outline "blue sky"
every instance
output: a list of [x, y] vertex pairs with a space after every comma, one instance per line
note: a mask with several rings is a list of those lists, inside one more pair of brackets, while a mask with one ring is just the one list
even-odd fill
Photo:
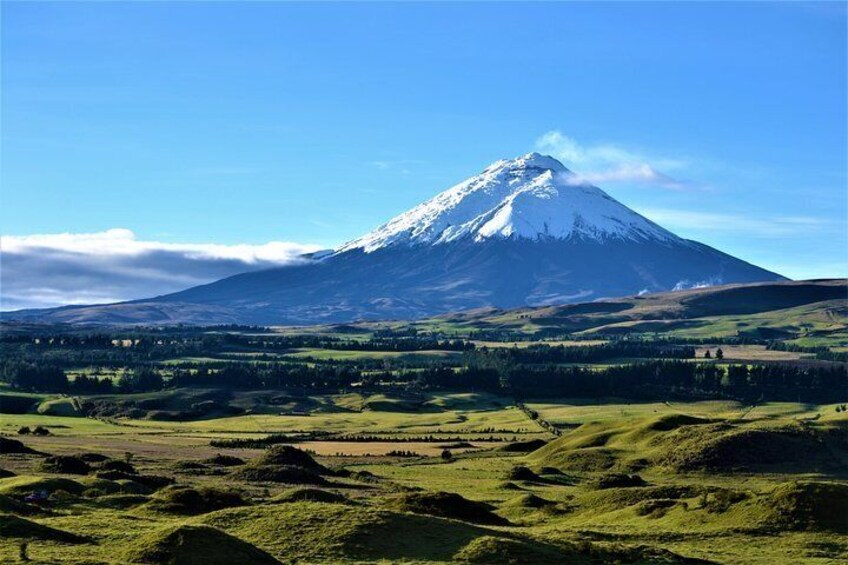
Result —
[[846, 147], [846, 13], [845, 3], [405, 4], [164, 3], [2, 3], [2, 152], [0, 226], [3, 235], [90, 234], [117, 228], [132, 230], [137, 240], [173, 244], [258, 244], [276, 240], [333, 247], [366, 231], [499, 159], [537, 150], [558, 155], [576, 172], [593, 173], [608, 193], [674, 231], [793, 277], [848, 275]]

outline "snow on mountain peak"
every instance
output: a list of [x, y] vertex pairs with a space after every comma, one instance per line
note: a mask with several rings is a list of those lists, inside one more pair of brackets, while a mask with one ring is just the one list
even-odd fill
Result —
[[552, 239], [592, 239], [669, 240], [677, 237], [620, 203], [598, 188], [582, 181], [553, 157], [533, 152], [513, 159], [496, 161], [480, 173], [456, 185], [393, 219], [369, 233], [340, 247], [337, 252], [361, 249], [368, 253], [392, 245], [440, 244], [462, 240], [483, 241], [491, 238]]
[[550, 170], [556, 173], [565, 172], [570, 172], [559, 161], [552, 157], [533, 152], [521, 156], [511, 160], [501, 160], [497, 161], [484, 170], [487, 171], [498, 169], [508, 169], [514, 171], [518, 171], [530, 169], [545, 170]]

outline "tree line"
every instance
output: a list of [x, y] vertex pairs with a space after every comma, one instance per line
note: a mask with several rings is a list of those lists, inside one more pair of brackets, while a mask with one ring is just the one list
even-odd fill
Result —
[[116, 380], [81, 375], [71, 381], [58, 367], [19, 363], [4, 364], [1, 378], [13, 388], [29, 391], [92, 394], [144, 392], [176, 388], [196, 387], [238, 390], [286, 389], [305, 394], [345, 392], [353, 389], [373, 391], [395, 389], [410, 391], [482, 391], [524, 398], [577, 397], [618, 397], [651, 400], [671, 398], [686, 399], [727, 398], [750, 401], [766, 400], [816, 402], [843, 402], [848, 396], [848, 372], [844, 366], [736, 365], [714, 365], [675, 360], [645, 361], [601, 368], [589, 366], [565, 366], [554, 364], [515, 364], [498, 356], [459, 367], [434, 366], [416, 370], [363, 372], [351, 366], [330, 366], [282, 363], [257, 364], [235, 363], [205, 367], [195, 370], [175, 369], [168, 379], [154, 367], [139, 367], [126, 371]]
[[771, 350], [813, 354], [816, 359], [820, 360], [838, 362], [848, 362], [848, 351], [832, 351], [829, 347], [823, 346], [801, 346], [794, 344], [788, 344], [784, 342], [774, 341], [767, 345], [766, 349]]
[[638, 358], [693, 359], [696, 351], [694, 347], [661, 342], [634, 341], [618, 341], [601, 344], [573, 346], [539, 344], [526, 347], [498, 348], [482, 348], [466, 353], [466, 362], [470, 364], [479, 363], [481, 358], [486, 356], [503, 357], [508, 363], [521, 364], [569, 363], [596, 363], [615, 359]]

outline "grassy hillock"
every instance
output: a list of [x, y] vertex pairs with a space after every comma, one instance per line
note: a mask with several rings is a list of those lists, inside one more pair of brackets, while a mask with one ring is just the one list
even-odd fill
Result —
[[682, 415], [668, 415], [660, 417], [611, 424], [606, 422], [587, 423], [532, 453], [528, 459], [539, 466], [548, 466], [570, 471], [617, 471], [624, 472], [652, 467], [667, 467], [679, 472], [702, 471], [718, 471], [727, 472], [762, 470], [799, 472], [846, 472], [845, 462], [848, 458], [848, 437], [842, 427], [798, 422], [776, 424], [772, 422], [746, 421], [719, 421]]
[[26, 519], [12, 514], [0, 514], [0, 538], [9, 539], [52, 541], [69, 544], [73, 544], [86, 543], [87, 541], [84, 537], [80, 536]]
[[144, 508], [157, 512], [182, 515], [194, 515], [207, 513], [226, 508], [243, 506], [248, 504], [239, 492], [211, 487], [201, 487], [197, 488], [181, 485], [175, 485], [159, 491], [148, 501]]
[[273, 555], [283, 557], [296, 554], [306, 561], [323, 562], [351, 559], [364, 561], [381, 559], [421, 561], [425, 560], [448, 561], [463, 547], [472, 540], [488, 532], [480, 528], [440, 518], [344, 505], [315, 502], [297, 502], [288, 504], [247, 509], [227, 510], [209, 515], [203, 521], [265, 548]]
[[237, 538], [211, 527], [200, 525], [180, 525], [159, 530], [134, 541], [124, 554], [127, 563], [159, 564], [168, 563], [191, 565], [230, 565], [234, 563], [240, 563], [260, 565], [272, 565], [280, 563], [265, 552]]
[[778, 528], [783, 528], [816, 531], [829, 531], [848, 535], [848, 484], [825, 482], [803, 482], [785, 483], [776, 488], [767, 498], [767, 506], [771, 511], [770, 521]]
[[386, 506], [400, 511], [455, 519], [477, 524], [508, 525], [508, 521], [493, 513], [494, 508], [486, 503], [471, 501], [455, 493], [439, 492], [416, 492], [399, 495], [388, 501]]
[[280, 445], [269, 449], [259, 457], [231, 473], [231, 477], [247, 481], [283, 483], [292, 484], [323, 485], [329, 484], [323, 476], [333, 474], [330, 470], [316, 462], [309, 454], [292, 446]]
[[341, 504], [348, 503], [349, 499], [342, 495], [331, 491], [314, 488], [303, 487], [287, 490], [272, 498], [272, 502], [286, 503], [306, 501], [336, 504], [337, 503]]
[[844, 470], [843, 458], [848, 457], [848, 443], [845, 432], [837, 427], [805, 425], [793, 423], [781, 425], [759, 425], [717, 424], [695, 428], [682, 428], [654, 442], [665, 450], [656, 457], [658, 462], [680, 471], [704, 470], [743, 471], [783, 469], [798, 473], [835, 471]]

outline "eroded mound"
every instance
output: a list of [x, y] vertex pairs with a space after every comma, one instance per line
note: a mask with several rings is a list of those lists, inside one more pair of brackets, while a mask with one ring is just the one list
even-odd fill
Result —
[[52, 478], [28, 476], [20, 476], [4, 480], [0, 487], [0, 493], [12, 496], [19, 497], [28, 495], [34, 492], [43, 492], [48, 495], [57, 491], [65, 491], [76, 495], [80, 495], [89, 487], [75, 480], [63, 478]]
[[705, 425], [681, 428], [664, 436], [658, 443], [667, 448], [656, 460], [661, 464], [679, 471], [710, 470], [723, 471], [754, 470], [769, 466], [784, 466], [796, 472], [814, 472], [840, 467], [841, 463], [834, 457], [833, 450], [844, 446], [832, 445], [843, 442], [835, 433], [831, 438], [829, 432], [798, 425], [764, 428], [731, 427], [724, 425]]
[[555, 505], [556, 503], [533, 494], [526, 494], [514, 498], [508, 501], [505, 506], [521, 508], [526, 508], [537, 509]]
[[112, 481], [123, 482], [123, 481], [135, 483], [149, 489], [156, 490], [167, 486], [174, 483], [174, 479], [165, 476], [127, 473], [120, 471], [101, 471], [96, 473], [96, 478]]
[[380, 561], [421, 562], [433, 561], [450, 562], [454, 554], [476, 537], [494, 533], [477, 525], [430, 516], [381, 510], [363, 505], [329, 504], [304, 501], [224, 510], [203, 517], [203, 522], [222, 529], [264, 549], [282, 561], [290, 561], [294, 555], [304, 563], [336, 563], [354, 561], [371, 563]]
[[40, 524], [30, 520], [9, 514], [0, 515], [0, 538], [17, 538], [29, 540], [41, 540], [75, 544], [88, 542], [86, 538], [61, 530]]
[[108, 460], [101, 463], [99, 469], [106, 471], [117, 471], [129, 474], [138, 474], [134, 466], [128, 462], [116, 460]]
[[309, 470], [315, 473], [322, 474], [326, 474], [330, 471], [315, 461], [312, 456], [304, 451], [288, 445], [278, 445], [270, 448], [260, 456], [249, 463], [252, 466], [284, 466], [297, 467]]
[[197, 475], [209, 475], [222, 474], [226, 473], [226, 470], [211, 466], [195, 460], [186, 460], [184, 461], [177, 461], [172, 465], [172, 469], [176, 472], [184, 474]]
[[306, 452], [288, 445], [278, 445], [268, 449], [260, 456], [233, 472], [230, 476], [241, 480], [250, 481], [313, 485], [324, 485], [328, 483], [321, 475], [333, 474], [330, 470], [318, 463]]
[[678, 500], [696, 497], [703, 494], [703, 489], [692, 486], [677, 486], [669, 485], [665, 486], [618, 488], [614, 488], [590, 491], [580, 497], [578, 512], [594, 514], [611, 511], [634, 506], [647, 501], [658, 500]]
[[547, 442], [541, 439], [535, 439], [526, 441], [512, 442], [497, 448], [497, 451], [519, 453], [530, 453], [545, 446]]
[[531, 564], [538, 565], [608, 563], [694, 564], [706, 564], [710, 562], [684, 558], [667, 550], [642, 547], [628, 547], [602, 546], [590, 543], [563, 543], [555, 545], [532, 539], [520, 539], [501, 536], [488, 535], [476, 538], [454, 555], [454, 561], [462, 563], [497, 564]]
[[440, 492], [416, 492], [414, 493], [407, 493], [394, 498], [387, 504], [390, 508], [403, 511], [455, 519], [473, 523], [497, 525], [508, 525], [508, 521], [493, 513], [493, 507], [489, 504], [469, 500], [456, 493]]
[[309, 470], [300, 467], [281, 465], [247, 465], [242, 468], [234, 472], [230, 476], [240, 480], [256, 482], [270, 482], [297, 485], [301, 484], [321, 486], [328, 484], [328, 481], [318, 474]]
[[240, 466], [245, 464], [244, 460], [238, 457], [229, 455], [217, 454], [200, 462], [205, 464], [225, 467]]
[[596, 478], [591, 483], [594, 488], [598, 489], [621, 488], [630, 488], [647, 486], [647, 483], [638, 475], [632, 474], [613, 473], [609, 473]]
[[108, 495], [97, 497], [96, 502], [98, 507], [120, 510], [128, 509], [145, 503], [149, 500], [149, 496], [138, 494], [117, 494], [115, 495]]
[[349, 502], [347, 498], [340, 494], [325, 490], [313, 488], [296, 488], [282, 493], [271, 499], [275, 502], [296, 502], [305, 501], [329, 503], [344, 503]]
[[79, 457], [73, 456], [50, 456], [41, 461], [38, 467], [41, 472], [61, 474], [68, 474], [85, 475], [92, 471], [91, 466], [85, 461]]
[[574, 563], [589, 562], [588, 555], [581, 559], [575, 555], [568, 555], [551, 546], [529, 541], [492, 536], [482, 536], [473, 540], [454, 555], [454, 560], [461, 563], [492, 564], [511, 564], [530, 563], [537, 564]]
[[799, 482], [779, 486], [769, 496], [768, 506], [775, 512], [771, 522], [782, 528], [795, 530], [826, 531], [848, 533], [848, 485], [822, 482]]
[[536, 473], [526, 466], [519, 465], [514, 467], [507, 473], [506, 477], [508, 480], [529, 481], [539, 481], [540, 477]]
[[184, 486], [171, 486], [157, 492], [151, 500], [146, 504], [146, 508], [158, 512], [185, 515], [197, 515], [227, 508], [242, 506], [248, 504], [239, 492], [207, 487], [195, 488]]
[[19, 500], [10, 496], [4, 495], [0, 495], [0, 512], [28, 516], [44, 514], [48, 514], [49, 512], [37, 506]]
[[[288, 503], [223, 510], [203, 517], [202, 522], [221, 529], [262, 548], [280, 560], [289, 561], [294, 554], [301, 562], [316, 563], [366, 562], [457, 562], [461, 557], [467, 561], [497, 563], [496, 556], [504, 552], [513, 557], [513, 562], [538, 564], [553, 563], [651, 563], [682, 562], [678, 556], [662, 550], [653, 551], [640, 548], [609, 548], [605, 545], [558, 543], [555, 548], [545, 540], [533, 540], [518, 533], [510, 534], [473, 524], [434, 516], [376, 509], [367, 505], [326, 504], [310, 502]], [[470, 545], [474, 540], [487, 536], [515, 541], [520, 545], [503, 548], [499, 543], [489, 552], [488, 543]]]
[[0, 436], [0, 454], [38, 454], [38, 452], [26, 446], [20, 441], [5, 437]]
[[234, 564], [271, 565], [280, 563], [266, 552], [240, 539], [215, 528], [203, 525], [194, 526], [183, 525], [160, 530], [137, 539], [125, 554], [126, 563], [197, 565], [230, 565]]
[[499, 488], [503, 490], [521, 491], [525, 490], [525, 489], [511, 481], [505, 481], [499, 485]]

